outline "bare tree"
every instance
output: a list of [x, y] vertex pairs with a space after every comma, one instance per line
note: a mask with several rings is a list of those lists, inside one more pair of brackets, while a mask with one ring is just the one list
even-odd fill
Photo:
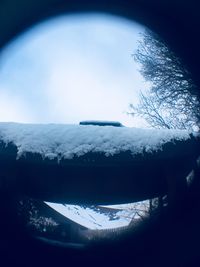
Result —
[[197, 89], [189, 73], [179, 58], [170, 50], [165, 42], [157, 35], [146, 29], [142, 36], [143, 37], [135, 54], [133, 55], [135, 60], [141, 65], [141, 73], [146, 80], [152, 84], [149, 92], [140, 94], [140, 100], [137, 106], [131, 104], [129, 114], [140, 116], [144, 118], [151, 127], [158, 128], [162, 128], [193, 129], [199, 125], [200, 119], [200, 110], [199, 99], [193, 93]]

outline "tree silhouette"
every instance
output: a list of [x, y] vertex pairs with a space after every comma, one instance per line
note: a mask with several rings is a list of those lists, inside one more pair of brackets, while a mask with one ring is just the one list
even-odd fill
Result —
[[195, 94], [196, 86], [193, 81], [190, 74], [187, 70], [182, 62], [159, 36], [147, 29], [142, 35], [142, 39], [139, 43], [138, 48], [133, 56], [134, 56], [135, 61], [139, 63], [141, 68], [140, 71], [146, 81], [150, 82], [151, 86], [149, 91], [145, 93], [140, 92], [139, 104], [136, 106], [130, 103], [130, 114], [134, 116], [139, 116], [144, 118], [151, 127], [158, 128], [191, 129], [193, 130], [198, 128], [200, 120], [200, 109], [199, 100]]

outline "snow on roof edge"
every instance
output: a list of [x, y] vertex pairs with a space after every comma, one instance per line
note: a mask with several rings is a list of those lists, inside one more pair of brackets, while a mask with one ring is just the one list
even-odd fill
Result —
[[103, 126], [89, 125], [57, 124], [33, 124], [11, 123], [0, 123], [0, 139], [2, 140], [7, 144], [11, 142], [15, 144], [17, 148], [17, 157], [19, 158], [28, 152], [41, 154], [42, 158], [54, 159], [56, 158], [71, 159], [75, 156], [79, 157], [91, 152], [100, 152], [105, 154], [105, 156], [112, 156], [123, 152], [130, 151], [132, 155], [144, 153], [144, 151], [150, 153], [155, 151], [162, 150], [163, 145], [169, 142], [178, 141], [182, 141], [198, 136], [186, 130], [173, 130], [163, 129], [159, 130], [155, 129], [144, 129], [124, 127]]

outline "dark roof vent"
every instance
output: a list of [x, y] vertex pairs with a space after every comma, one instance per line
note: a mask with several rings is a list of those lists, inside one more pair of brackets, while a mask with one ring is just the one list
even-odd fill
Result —
[[120, 127], [124, 127], [120, 122], [114, 121], [98, 121], [92, 120], [88, 120], [86, 121], [82, 121], [78, 124], [83, 125], [88, 125], [103, 126], [109, 126]]

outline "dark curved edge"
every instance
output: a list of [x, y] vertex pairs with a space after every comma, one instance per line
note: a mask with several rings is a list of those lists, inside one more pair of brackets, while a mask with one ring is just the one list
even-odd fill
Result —
[[[7, 236], [7, 240], [6, 244], [1, 245], [1, 262], [6, 266], [62, 266], [67, 264], [70, 266], [98, 266], [152, 266], [156, 267], [160, 266], [173, 267], [181, 266], [188, 267], [200, 265], [199, 249], [199, 230], [200, 220], [197, 212], [200, 208], [199, 192], [200, 188], [199, 178], [200, 176], [197, 169], [195, 184], [190, 190], [189, 195], [181, 206], [179, 216], [175, 217], [166, 217], [160, 220], [152, 227], [147, 231], [140, 233], [137, 238], [131, 236], [120, 243], [108, 245], [104, 244], [100, 247], [96, 248], [91, 248], [87, 253], [71, 250], [52, 248], [27, 238], [22, 233], [17, 241], [13, 241], [13, 235], [16, 231], [16, 223], [15, 219], [5, 215], [6, 223], [10, 222], [7, 226], [9, 234], [13, 228], [11, 239], [9, 239], [8, 233], [4, 231]], [[139, 21], [144, 22], [163, 36], [171, 46], [182, 58], [191, 72], [198, 85], [200, 85], [199, 67], [200, 61], [200, 40], [199, 1], [191, 0], [182, 1], [178, 0], [144, 0], [124, 1], [93, 1], [94, 10], [112, 11], [115, 14], [123, 14]], [[25, 0], [7, 0], [0, 2], [0, 28], [1, 26], [0, 45], [2, 47], [23, 30], [26, 29], [39, 20], [47, 18], [52, 15], [66, 11], [66, 2], [70, 10], [69, 1], [59, 0], [42, 0], [44, 1], [34, 0], [27, 1]], [[85, 5], [84, 10], [90, 10], [90, 5], [92, 1], [73, 1], [74, 6]], [[9, 211], [8, 198], [8, 194], [6, 203], [5, 198], [1, 197], [1, 210], [5, 211], [4, 206]]]

